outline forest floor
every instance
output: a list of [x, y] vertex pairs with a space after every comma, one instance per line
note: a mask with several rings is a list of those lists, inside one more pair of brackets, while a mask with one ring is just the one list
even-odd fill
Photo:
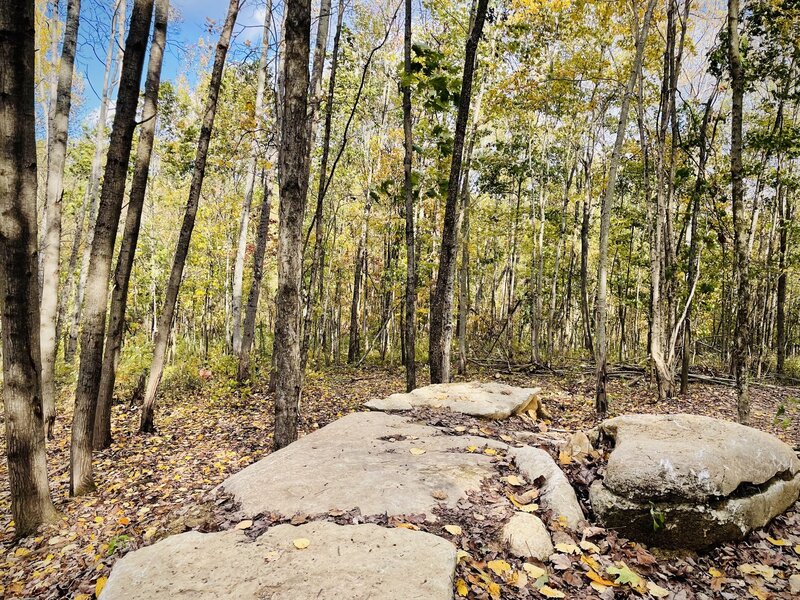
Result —
[[[37, 536], [14, 540], [9, 501], [7, 464], [0, 465], [0, 596], [7, 598], [73, 598], [88, 600], [101, 590], [114, 562], [126, 553], [170, 535], [191, 529], [213, 530], [227, 525], [219, 514], [209, 514], [209, 493], [223, 480], [266, 455], [271, 449], [273, 399], [262, 382], [247, 390], [230, 390], [220, 393], [212, 381], [190, 395], [164, 400], [156, 414], [157, 434], [146, 436], [137, 434], [139, 408], [120, 403], [114, 407], [114, 445], [95, 456], [96, 493], [80, 498], [68, 498], [69, 424], [72, 416], [67, 400], [48, 448], [48, 465], [54, 499], [63, 519], [42, 529]], [[606, 549], [609, 556], [619, 556], [665, 587], [675, 583], [670, 598], [787, 598], [786, 577], [800, 571], [800, 506], [798, 502], [789, 512], [738, 544], [727, 544], [705, 554], [655, 555], [608, 532], [593, 541]], [[303, 434], [317, 429], [347, 413], [358, 410], [363, 402], [404, 389], [403, 371], [372, 367], [355, 371], [340, 369], [308, 374], [301, 411]], [[568, 431], [591, 428], [599, 421], [593, 410], [593, 377], [588, 369], [573, 368], [568, 374], [556, 376], [475, 372], [470, 379], [495, 379], [512, 384], [543, 387], [543, 400], [554, 417], [549, 427]], [[646, 379], [614, 379], [609, 384], [610, 416], [634, 412], [666, 413], [687, 412], [734, 420], [735, 414], [734, 390], [720, 385], [691, 385], [689, 395], [658, 404]], [[759, 385], [752, 388], [752, 425], [776, 435], [796, 448], [800, 445], [800, 389]], [[581, 564], [577, 555], [556, 564], [550, 580], [568, 587], [574, 583]], [[541, 597], [536, 589], [500, 579], [508, 585], [500, 592], [503, 598]], [[503, 424], [492, 423], [491, 434], [503, 436]], [[489, 598], [498, 590], [486, 590], [486, 594], [470, 592], [470, 597]], [[569, 477], [581, 479], [580, 470], [565, 468]], [[480, 540], [463, 539], [464, 546], [480, 545]], [[473, 528], [474, 536], [485, 535], [485, 528]], [[506, 426], [517, 429], [522, 425], [512, 419]], [[609, 588], [606, 598], [621, 588]], [[630, 595], [641, 593], [631, 586]]]

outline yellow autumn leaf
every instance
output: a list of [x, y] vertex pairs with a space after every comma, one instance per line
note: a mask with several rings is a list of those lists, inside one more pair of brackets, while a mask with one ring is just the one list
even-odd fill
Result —
[[74, 596], [74, 600], [90, 600], [90, 594], [81, 593]]
[[101, 593], [107, 582], [108, 578], [104, 576], [100, 576], [96, 582], [95, 589], [95, 597], [99, 597]]
[[471, 555], [467, 552], [461, 549], [460, 548], [457, 552], [457, 561], [459, 562], [463, 559], [471, 559]]
[[472, 453], [476, 452], [478, 450], [477, 446], [471, 445], [469, 446], [467, 446], [466, 451]]
[[581, 562], [586, 564], [593, 570], [598, 573], [602, 571], [602, 568], [598, 561], [589, 556], [582, 554], [580, 558]]
[[613, 582], [609, 580], [604, 578], [593, 570], [591, 570], [586, 573], [586, 575], [589, 579], [594, 582], [602, 585], [608, 587], [618, 585]]
[[529, 563], [524, 563], [523, 566], [524, 571], [531, 577], [534, 579], [537, 579], [547, 574], [545, 569], [533, 564]]
[[249, 528], [253, 526], [253, 521], [249, 519], [245, 519], [247, 520], [240, 521], [235, 527], [236, 530], [244, 530]]
[[421, 448], [413, 447], [409, 449], [410, 454], [417, 456], [422, 455], [426, 453], [426, 450]]
[[524, 563], [523, 566], [524, 571], [531, 577], [534, 579], [537, 579], [547, 574], [547, 572], [545, 569], [533, 564], [529, 563]]
[[564, 598], [566, 597], [564, 593], [551, 587], [547, 585], [543, 585], [539, 590], [542, 595], [549, 598]]
[[462, 533], [462, 529], [460, 526], [456, 525], [445, 525], [444, 528], [446, 531], [452, 535], [461, 535]]
[[118, 519], [118, 523], [121, 525], [126, 526], [130, 524], [130, 519], [127, 517], [122, 517]]
[[310, 544], [310, 540], [309, 540], [305, 538], [298, 538], [293, 541], [294, 546], [298, 549], [303, 549], [308, 548]]
[[419, 530], [419, 527], [413, 524], [409, 523], [398, 523], [395, 527], [400, 528], [411, 530]]
[[511, 567], [509, 563], [504, 560], [500, 559], [496, 559], [488, 562], [487, 567], [497, 575], [502, 575], [504, 572], [511, 571]]
[[586, 551], [593, 553], [600, 554], [600, 548], [595, 544], [587, 540], [584, 540], [579, 543], [580, 548]]
[[759, 600], [769, 600], [769, 596], [767, 592], [761, 589], [754, 586], [748, 587], [748, 591], [751, 595]]
[[776, 546], [789, 546], [790, 544], [791, 543], [786, 540], [782, 539], [776, 539], [769, 536], [766, 537], [767, 541], [772, 544]]
[[492, 448], [487, 448], [484, 450], [484, 454], [490, 456], [495, 456], [498, 454], [497, 450], [496, 450]]
[[561, 543], [557, 543], [555, 546], [556, 550], [563, 553], [577, 555], [581, 554], [580, 550], [577, 546], [573, 544]]
[[501, 596], [501, 588], [496, 582], [492, 582], [487, 585], [487, 590], [492, 600], [500, 600]]
[[599, 593], [603, 594], [602, 593], [609, 589], [609, 586], [606, 586], [593, 581], [590, 583], [590, 587]]
[[559, 463], [563, 465], [567, 465], [571, 463], [573, 459], [572, 458], [570, 454], [566, 451], [562, 449], [559, 453]]
[[23, 557], [27, 556], [31, 554], [30, 550], [26, 548], [20, 547], [15, 550], [14, 555], [18, 557]]
[[510, 485], [515, 487], [524, 485], [524, 483], [521, 479], [521, 478], [515, 475], [511, 475], [506, 478], [506, 482]]
[[650, 581], [646, 583], [647, 590], [650, 595], [656, 598], [664, 598], [670, 595], [670, 591]]
[[774, 579], [775, 574], [775, 570], [771, 567], [761, 564], [746, 563], [739, 566], [737, 570], [746, 575], [759, 575], [768, 580]]
[[717, 569], [711, 566], [708, 570], [709, 574], [714, 578], [719, 578], [724, 577], [724, 573]]
[[462, 579], [458, 579], [456, 583], [456, 590], [459, 596], [466, 597], [468, 593], [468, 587], [466, 582]]
[[795, 554], [796, 552], [799, 556], [800, 554], [800, 544], [799, 544], [793, 547]]
[[539, 509], [539, 505], [535, 503], [523, 504], [516, 499], [513, 494], [508, 494], [507, 496], [513, 505], [519, 510], [525, 512], [532, 513]]

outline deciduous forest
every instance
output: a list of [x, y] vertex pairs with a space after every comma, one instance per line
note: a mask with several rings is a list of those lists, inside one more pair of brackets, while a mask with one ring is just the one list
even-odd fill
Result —
[[[449, 597], [496, 598], [571, 597], [784, 598], [800, 592], [800, 512], [795, 495], [775, 521], [699, 555], [650, 554], [653, 539], [633, 541], [598, 508], [593, 481], [610, 483], [615, 451], [623, 453], [622, 428], [605, 428], [605, 418], [634, 413], [703, 415], [749, 426], [783, 441], [795, 461], [764, 482], [745, 477], [733, 495], [779, 480], [800, 486], [800, 354], [800, 3], [795, 0], [74, 0], [0, 0], [0, 322], [6, 460], [0, 468], [0, 590], [6, 598], [98, 598], [117, 559], [182, 531], [219, 532], [235, 527], [251, 537], [314, 520], [312, 510], [246, 513], [246, 501], [210, 497], [227, 477], [360, 409], [363, 402], [436, 384], [478, 381], [534, 388], [542, 403], [494, 424], [407, 408], [428, 426], [548, 449], [575, 489], [588, 527], [548, 521], [557, 554], [523, 563], [489, 540], [507, 519], [494, 514], [465, 526], [442, 494], [438, 526], [423, 519], [329, 511], [327, 520], [345, 526], [369, 523], [443, 535], [460, 549]], [[490, 443], [485, 450], [502, 474], [483, 481], [482, 496], [521, 512], [548, 487]], [[668, 528], [670, 512], [650, 496], [652, 529]], [[592, 430], [590, 446], [576, 450], [573, 433]], [[139, 598], [121, 592], [110, 583], [104, 598]], [[539, 486], [534, 496], [520, 497], [523, 483]], [[163, 597], [202, 597], [171, 588]], [[291, 551], [303, 552], [308, 539], [298, 536]], [[317, 597], [287, 592], [281, 598]]]

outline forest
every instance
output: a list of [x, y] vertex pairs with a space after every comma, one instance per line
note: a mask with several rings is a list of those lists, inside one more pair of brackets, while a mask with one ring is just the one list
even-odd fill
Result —
[[[753, 426], [800, 449], [800, 218], [800, 1], [786, 0], [249, 0], [0, 0], [0, 301], [5, 463], [0, 468], [0, 590], [8, 597], [99, 597], [115, 560], [174, 532], [224, 530], [227, 516], [202, 519], [188, 508], [231, 474], [356, 410], [365, 401], [434, 384], [480, 380], [543, 388], [544, 411], [531, 417], [538, 432], [572, 433], [625, 413], [693, 413]], [[474, 598], [528, 598], [570, 588], [554, 574], [530, 593], [503, 576], [503, 596], [479, 575], [453, 593]], [[769, 539], [785, 538], [786, 578], [800, 594], [800, 509], [796, 503]], [[670, 593], [673, 598], [787, 598], [789, 587], [760, 588], [744, 575], [748, 586], [719, 596]], [[595, 592], [665, 597], [648, 588], [595, 581]]]

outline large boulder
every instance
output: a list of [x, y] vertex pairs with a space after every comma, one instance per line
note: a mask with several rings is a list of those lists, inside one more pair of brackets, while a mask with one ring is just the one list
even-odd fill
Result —
[[603, 479], [595, 481], [590, 490], [590, 498], [594, 512], [605, 525], [617, 529], [627, 537], [658, 546], [677, 548], [702, 548], [722, 542], [740, 539], [753, 529], [762, 527], [793, 504], [800, 494], [800, 460], [789, 446], [770, 434], [735, 423], [696, 415], [678, 414], [674, 415], [629, 415], [606, 420], [600, 426], [600, 434], [614, 443]]
[[364, 406], [373, 410], [390, 412], [405, 411], [420, 407], [442, 408], [477, 417], [499, 420], [521, 412], [538, 399], [539, 388], [520, 388], [497, 382], [456, 382], [458, 383], [434, 384], [416, 389], [411, 392], [393, 394], [386, 398], [369, 401]]
[[193, 600], [229, 599], [233, 600], [300, 599], [338, 600], [451, 600], [453, 575], [456, 563], [456, 548], [448, 541], [427, 533], [397, 528], [389, 529], [370, 524], [342, 526], [322, 521], [299, 526], [279, 525], [268, 530], [252, 542], [242, 532], [234, 530], [210, 534], [190, 532], [168, 538], [156, 544], [130, 553], [115, 564], [110, 577], [100, 596], [101, 600], [148, 600], [162, 598]]
[[471, 491], [478, 491], [484, 478], [497, 476], [491, 457], [471, 450], [488, 446], [505, 450], [505, 444], [477, 436], [447, 436], [436, 428], [412, 422], [406, 417], [375, 412], [350, 414], [268, 456], [224, 481], [221, 487], [233, 495], [244, 514], [250, 516], [271, 512], [289, 516], [297, 514], [315, 515], [335, 510], [347, 511], [357, 508], [365, 515], [386, 514], [390, 516], [423, 514], [435, 521], [433, 511], [441, 502], [452, 508]]

